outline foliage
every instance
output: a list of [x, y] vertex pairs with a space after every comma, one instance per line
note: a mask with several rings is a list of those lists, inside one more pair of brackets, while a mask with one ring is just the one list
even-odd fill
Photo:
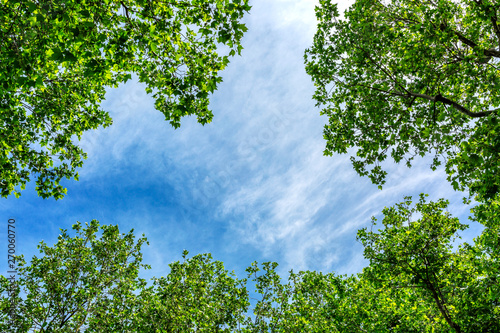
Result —
[[246, 281], [235, 278], [234, 273], [229, 273], [220, 261], [212, 261], [211, 254], [199, 255], [187, 259], [188, 252], [184, 251], [183, 256], [184, 262], [175, 262], [169, 265], [170, 271], [166, 277], [162, 277], [154, 280], [153, 286], [141, 292], [138, 303], [140, 306], [135, 317], [136, 332], [233, 332], [246, 316], [246, 312], [249, 305], [248, 294], [245, 285]]
[[[138, 277], [140, 267], [151, 268], [147, 265], [141, 264], [142, 258], [141, 247], [147, 238], [141, 238], [135, 243], [133, 229], [126, 235], [120, 234], [117, 226], [101, 226], [102, 234], [98, 239], [99, 223], [93, 219], [83, 230], [80, 221], [73, 225], [73, 229], [77, 231], [77, 235], [72, 238], [63, 229], [54, 247], [49, 247], [42, 241], [38, 247], [43, 255], [40, 259], [34, 255], [30, 265], [26, 266], [23, 256], [18, 258], [18, 273], [16, 280], [18, 287], [15, 294], [17, 317], [14, 327], [6, 326], [11, 299], [3, 297], [1, 303], [2, 308], [0, 332], [27, 332], [31, 329], [37, 332], [75, 332], [87, 326], [92, 330], [96, 327], [113, 327], [115, 331], [121, 331], [132, 314], [134, 296], [133, 291], [147, 283]], [[9, 281], [1, 275], [0, 287], [4, 292], [9, 286]], [[26, 295], [24, 300], [20, 295], [21, 289]]]
[[321, 113], [329, 117], [329, 122], [324, 129], [324, 136], [327, 141], [325, 154], [346, 153], [348, 148], [357, 147], [356, 157], [351, 157], [354, 169], [361, 175], [366, 175], [376, 184], [384, 184], [387, 173], [379, 164], [390, 155], [395, 162], [405, 161], [409, 168], [415, 156], [435, 155], [431, 166], [433, 170], [445, 160], [448, 179], [456, 190], [468, 190], [480, 199], [491, 200], [500, 190], [499, 94], [500, 80], [498, 67], [500, 56], [500, 28], [498, 24], [499, 7], [494, 0], [428, 0], [422, 1], [400, 0], [356, 0], [341, 19], [336, 5], [330, 0], [321, 0], [316, 12], [319, 23], [312, 47], [305, 53], [306, 69], [317, 87], [314, 98], [323, 108]]
[[[383, 209], [383, 229], [372, 231], [377, 221], [374, 217], [371, 231], [366, 228], [358, 231], [358, 238], [365, 247], [364, 256], [371, 263], [358, 275], [348, 276], [310, 271], [290, 272], [286, 282], [277, 274], [277, 263], [251, 264], [244, 279], [239, 279], [224, 268], [223, 263], [213, 260], [210, 254], [187, 257], [188, 251], [183, 252], [183, 261], [170, 264], [170, 270], [165, 277], [153, 278], [150, 287], [138, 275], [139, 267], [151, 268], [142, 264], [141, 244], [148, 241], [143, 237], [135, 244], [132, 230], [126, 235], [120, 235], [117, 226], [102, 226], [103, 233], [99, 240], [96, 235], [100, 224], [94, 220], [83, 230], [79, 222], [73, 226], [79, 235], [71, 239], [64, 230], [53, 249], [41, 243], [42, 258], [34, 257], [30, 266], [19, 268], [20, 276], [16, 293], [16, 327], [0, 326], [1, 331], [24, 332], [74, 332], [80, 329], [86, 332], [376, 332], [498, 332], [500, 328], [500, 251], [498, 202], [476, 208], [474, 218], [486, 227], [472, 245], [464, 243], [457, 246], [458, 232], [468, 227], [446, 212], [448, 201], [426, 202], [422, 194], [419, 201], [413, 206], [410, 197], [392, 207]], [[0, 321], [7, 322], [12, 299], [2, 295], [0, 299]], [[9, 280], [0, 276], [0, 291], [4, 292], [9, 286]], [[26, 295], [24, 299], [19, 295], [22, 288]], [[26, 265], [21, 256], [20, 266]]]
[[[249, 10], [248, 0], [182, 0], [178, 1], [110, 0], [64, 1], [0, 0], [0, 129], [2, 133], [0, 140], [0, 191], [2, 198], [12, 194], [19, 196], [18, 185], [22, 191], [35, 174], [37, 193], [44, 198], [62, 198], [67, 191], [59, 182], [64, 178], [78, 178], [77, 168], [82, 166], [86, 154], [74, 143], [87, 130], [110, 126], [112, 121], [108, 113], [98, 107], [105, 96], [105, 87], [115, 87], [131, 78], [134, 73], [141, 82], [146, 84], [146, 91], [153, 94], [155, 106], [175, 128], [179, 127], [181, 117], [194, 114], [202, 125], [210, 122], [213, 116], [208, 107], [208, 97], [222, 80], [218, 73], [228, 64], [230, 55], [240, 54], [242, 47], [240, 41], [247, 27], [240, 23], [243, 14]], [[223, 55], [225, 46], [228, 55]]]
[[[439, 331], [446, 331], [451, 329], [456, 332], [497, 332], [500, 328], [500, 311], [498, 277], [498, 272], [490, 269], [490, 265], [498, 266], [498, 257], [490, 257], [481, 244], [481, 237], [495, 235], [488, 229], [476, 240], [476, 244], [472, 245], [466, 243], [459, 245], [457, 250], [453, 251], [454, 240], [459, 237], [458, 232], [466, 229], [467, 225], [462, 224], [445, 210], [449, 202], [441, 199], [436, 202], [425, 203], [423, 194], [420, 200], [414, 207], [410, 207], [411, 197], [393, 207], [384, 209], [383, 229], [377, 233], [363, 229], [358, 232], [358, 237], [365, 247], [365, 258], [370, 259], [370, 266], [364, 272], [365, 277], [380, 288], [397, 290], [403, 288], [411, 291], [411, 297], [424, 305], [425, 311], [423, 317], [429, 321], [426, 326], [430, 326]], [[422, 318], [413, 307], [407, 306], [399, 316], [403, 327], [417, 318]], [[421, 218], [416, 221], [411, 220], [413, 214], [420, 214]], [[400, 332], [406, 332], [409, 328], [403, 328]], [[424, 331], [415, 327], [414, 331]], [[498, 219], [494, 224], [498, 226]]]

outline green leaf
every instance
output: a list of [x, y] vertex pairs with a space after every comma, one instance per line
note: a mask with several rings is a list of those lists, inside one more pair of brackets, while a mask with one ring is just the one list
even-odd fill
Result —
[[[9, 38], [0, 43], [0, 94], [6, 107], [2, 109], [3, 118], [8, 120], [9, 133], [0, 137], [0, 156], [6, 157], [0, 169], [0, 192], [3, 198], [14, 193], [17, 186], [35, 180], [37, 193], [42, 197], [62, 198], [65, 192], [58, 184], [62, 178], [76, 178], [77, 168], [82, 166], [85, 154], [72, 137], [80, 138], [83, 132], [111, 125], [111, 119], [101, 106], [106, 90], [130, 79], [134, 73], [145, 86], [148, 93], [154, 92], [155, 106], [177, 128], [182, 117], [194, 114], [202, 125], [210, 122], [213, 116], [209, 108], [208, 92], [213, 92], [221, 80], [220, 72], [229, 62], [228, 57], [219, 54], [221, 41], [230, 47], [231, 55], [241, 48], [242, 33], [237, 28], [248, 8], [246, 0], [225, 2], [210, 0], [205, 5], [174, 2], [151, 7], [147, 2], [134, 0], [125, 3], [113, 0], [88, 3], [73, 1], [57, 1], [47, 4], [30, 1], [24, 3], [14, 0], [2, 2], [0, 12], [11, 36], [18, 36], [14, 45]], [[11, 147], [27, 147], [18, 154], [12, 154]], [[198, 38], [180, 31], [200, 31]], [[38, 115], [20, 119], [20, 114], [32, 114], [35, 109]], [[207, 87], [207, 80], [214, 84]]]
[[[459, 1], [442, 1], [418, 2], [407, 0], [394, 0], [384, 1], [358, 0], [340, 17], [337, 4], [330, 0], [323, 0], [316, 9], [318, 24], [313, 43], [305, 53], [306, 71], [312, 78], [316, 88], [314, 98], [323, 109], [320, 113], [329, 116], [329, 124], [325, 125], [326, 155], [343, 154], [355, 147], [364, 154], [352, 166], [362, 176], [369, 176], [373, 183], [380, 184], [385, 180], [384, 170], [378, 166], [386, 156], [387, 138], [391, 138], [390, 155], [396, 163], [404, 159], [410, 168], [415, 156], [434, 155], [440, 163], [445, 162], [449, 180], [456, 189], [467, 191], [478, 200], [489, 200], [497, 194], [496, 184], [500, 184], [500, 164], [491, 162], [500, 160], [497, 126], [491, 119], [498, 119], [500, 77], [486, 54], [497, 47], [496, 32], [491, 23], [493, 12], [489, 5], [464, 5]], [[462, 142], [468, 142], [472, 150], [488, 163], [475, 163], [475, 169], [468, 164], [460, 150]], [[430, 169], [436, 169], [437, 163], [433, 162]], [[480, 184], [493, 184], [486, 188]]]

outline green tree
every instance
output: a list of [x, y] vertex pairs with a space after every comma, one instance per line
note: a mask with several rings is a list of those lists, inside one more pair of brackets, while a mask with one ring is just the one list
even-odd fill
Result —
[[[73, 225], [78, 234], [71, 239], [64, 229], [54, 247], [49, 247], [42, 242], [40, 246], [41, 258], [33, 257], [30, 267], [20, 258], [18, 285], [13, 298], [3, 293], [11, 287], [9, 280], [0, 275], [0, 330], [7, 332], [168, 332], [354, 332], [500, 332], [500, 220], [491, 218], [493, 213], [498, 215], [498, 202], [476, 208], [474, 218], [486, 226], [472, 244], [457, 244], [458, 233], [468, 227], [446, 211], [448, 202], [442, 199], [427, 203], [422, 195], [414, 206], [409, 196], [402, 202], [383, 210], [382, 229], [374, 231], [377, 220], [373, 218], [372, 227], [359, 230], [358, 238], [365, 247], [364, 256], [370, 263], [361, 273], [349, 276], [311, 271], [291, 272], [286, 280], [277, 274], [278, 263], [267, 262], [259, 265], [255, 262], [247, 268], [247, 277], [241, 280], [208, 254], [187, 258], [187, 250], [183, 254], [183, 261], [169, 264], [170, 271], [164, 277], [154, 278], [151, 286], [138, 276], [140, 267], [151, 268], [142, 264], [141, 245], [148, 240], [144, 237], [135, 242], [132, 229], [128, 234], [120, 234], [117, 226], [102, 226], [102, 235], [98, 238], [99, 224], [95, 219], [83, 229], [80, 223]], [[11, 318], [12, 300], [15, 304], [15, 326], [8, 326]]]
[[336, 275], [332, 273], [324, 274], [320, 272], [304, 271], [297, 273], [290, 271], [288, 281], [284, 282], [276, 272], [278, 264], [269, 262], [259, 265], [255, 262], [247, 268], [248, 276], [254, 284], [256, 293], [260, 296], [253, 309], [254, 321], [247, 321], [241, 332], [333, 332], [352, 331], [344, 330], [338, 320], [356, 320], [345, 311], [339, 311], [337, 305], [350, 295], [349, 289], [354, 279]]
[[153, 286], [141, 291], [138, 301], [138, 307], [134, 319], [134, 332], [234, 332], [245, 319], [248, 308], [250, 304], [245, 279], [238, 279], [224, 268], [223, 263], [219, 261], [213, 261], [210, 254], [198, 255], [188, 259], [188, 252], [184, 250], [182, 263], [178, 261], [170, 264], [170, 272], [164, 277], [154, 278]]
[[[117, 226], [101, 226], [102, 235], [98, 238], [99, 222], [93, 219], [84, 229], [80, 222], [72, 226], [77, 232], [76, 237], [70, 237], [64, 229], [58, 237], [58, 241], [53, 247], [49, 247], [42, 241], [38, 247], [43, 255], [41, 258], [34, 256], [28, 267], [23, 256], [17, 258], [19, 267], [16, 279], [17, 287], [14, 298], [5, 296], [1, 297], [0, 332], [76, 332], [87, 327], [89, 332], [122, 331], [130, 326], [136, 304], [134, 291], [146, 285], [145, 280], [138, 277], [140, 267], [150, 268], [150, 266], [141, 264], [142, 258], [141, 247], [144, 242], [148, 243], [145, 237], [134, 242], [133, 228], [128, 234], [120, 234]], [[10, 282], [5, 276], [0, 276], [0, 288], [2, 293], [10, 287]], [[9, 322], [11, 305], [14, 299], [16, 305], [14, 309], [15, 319], [13, 327]], [[21, 297], [21, 291], [27, 296]]]
[[244, 13], [249, 11], [248, 0], [176, 0], [168, 1], [122, 0], [89, 0], [85, 1], [67, 0], [48, 1], [28, 0], [1, 0], [0, 5], [0, 125], [0, 193], [3, 198], [13, 193], [17, 195], [35, 175], [37, 193], [43, 197], [62, 198], [67, 191], [59, 182], [64, 178], [78, 178], [77, 168], [82, 166], [86, 154], [74, 143], [86, 131], [111, 125], [112, 119], [99, 105], [104, 98], [106, 87], [115, 87], [131, 78], [134, 73], [141, 82], [146, 84], [146, 91], [153, 94], [155, 106], [175, 128], [179, 127], [181, 116], [194, 115], [202, 125], [210, 122], [213, 116], [208, 98], [222, 80], [218, 73], [229, 63], [229, 57], [241, 52], [241, 38], [247, 29], [241, 22]]
[[[389, 295], [390, 300], [402, 304], [397, 328], [401, 332], [406, 332], [415, 320], [423, 316], [416, 313], [423, 304], [427, 330], [431, 327], [437, 331], [472, 332], [498, 332], [500, 328], [500, 310], [498, 277], [498, 253], [499, 243], [494, 244], [495, 251], [489, 251], [483, 239], [493, 236], [498, 240], [498, 230], [487, 228], [475, 241], [474, 245], [463, 243], [453, 250], [454, 241], [459, 238], [458, 231], [465, 230], [468, 226], [461, 223], [449, 213], [445, 212], [448, 202], [442, 199], [435, 202], [426, 203], [422, 194], [419, 201], [413, 208], [410, 196], [403, 202], [384, 209], [383, 228], [377, 232], [369, 231], [365, 228], [358, 232], [358, 237], [365, 247], [364, 255], [370, 262], [370, 266], [363, 271], [364, 278], [374, 283], [378, 289], [396, 290], [403, 289], [410, 292], [406, 298], [399, 298]], [[417, 214], [422, 216], [417, 220], [412, 217]], [[496, 219], [496, 228], [499, 223]]]
[[[459, 232], [468, 227], [446, 211], [448, 202], [442, 199], [435, 202], [426, 202], [422, 194], [414, 206], [409, 196], [402, 202], [383, 210], [382, 230], [372, 231], [377, 221], [374, 217], [372, 228], [359, 230], [358, 238], [365, 247], [364, 255], [370, 264], [360, 273], [349, 277], [310, 271], [289, 274], [288, 282], [283, 283], [275, 271], [277, 264], [267, 263], [263, 265], [264, 274], [256, 275], [259, 269], [255, 263], [247, 271], [255, 275], [256, 289], [262, 296], [253, 309], [258, 320], [246, 326], [243, 332], [452, 332], [496, 332], [500, 331], [499, 240], [499, 219], [493, 220], [483, 204], [481, 215], [474, 218], [481, 222], [487, 221], [487, 227], [472, 245], [466, 243], [458, 244]], [[498, 205], [491, 208], [498, 214]]]
[[456, 190], [466, 190], [482, 199], [491, 200], [500, 190], [500, 153], [499, 96], [500, 78], [498, 68], [500, 56], [500, 30], [498, 18], [500, 8], [494, 0], [426, 0], [422, 1], [400, 0], [381, 1], [377, 0], [358, 0], [340, 17], [337, 6], [330, 0], [321, 0], [316, 12], [319, 23], [312, 47], [305, 53], [306, 69], [317, 87], [314, 97], [329, 121], [323, 131], [327, 142], [325, 154], [346, 153], [348, 148], [357, 147], [356, 157], [351, 157], [354, 169], [361, 175], [366, 175], [376, 184], [383, 185], [387, 173], [380, 165], [389, 155], [398, 163], [403, 160], [410, 167], [415, 156], [433, 155], [432, 170], [445, 161], [448, 179]]
[[[72, 226], [78, 235], [71, 237], [63, 229], [55, 246], [49, 247], [42, 241], [39, 246], [42, 257], [33, 257], [30, 265], [26, 266], [23, 255], [17, 258], [19, 267], [14, 296], [4, 294], [12, 285], [6, 277], [0, 275], [0, 331], [5, 332], [159, 332], [233, 332], [245, 321], [249, 303], [245, 280], [238, 279], [226, 270], [221, 262], [212, 260], [210, 254], [197, 256], [187, 259], [188, 251], [183, 252], [184, 261], [170, 264], [170, 271], [165, 277], [153, 278], [153, 285], [148, 287], [145, 280], [138, 277], [140, 267], [151, 269], [149, 265], [141, 264], [142, 259], [141, 246], [149, 241], [144, 237], [134, 242], [133, 228], [128, 234], [120, 234], [117, 226], [99, 226], [99, 221], [93, 220], [83, 228], [80, 222]], [[11, 326], [13, 302], [15, 321]], [[102, 234], [97, 236], [100, 227]]]

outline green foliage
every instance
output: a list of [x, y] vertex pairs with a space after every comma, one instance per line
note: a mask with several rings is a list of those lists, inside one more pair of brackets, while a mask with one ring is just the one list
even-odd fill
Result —
[[[419, 202], [412, 206], [411, 198], [383, 210], [382, 230], [372, 231], [377, 220], [373, 217], [371, 231], [366, 228], [358, 231], [358, 238], [365, 247], [364, 255], [371, 263], [358, 275], [348, 276], [310, 271], [290, 272], [286, 282], [277, 274], [277, 263], [252, 264], [247, 269], [248, 276], [242, 280], [227, 271], [221, 262], [213, 260], [210, 254], [187, 257], [188, 251], [183, 252], [183, 261], [170, 264], [170, 271], [165, 277], [155, 278], [150, 286], [137, 275], [140, 267], [151, 268], [142, 264], [141, 245], [148, 240], [144, 237], [135, 242], [132, 233], [120, 234], [117, 226], [102, 226], [102, 236], [96, 237], [100, 224], [94, 220], [83, 229], [80, 223], [73, 225], [78, 235], [72, 238], [63, 230], [56, 245], [48, 248], [43, 242], [39, 245], [43, 258], [34, 257], [29, 267], [20, 256], [18, 287], [15, 294], [15, 327], [6, 326], [13, 299], [3, 295], [0, 299], [0, 330], [14, 332], [157, 332], [439, 332], [498, 332], [500, 328], [500, 225], [498, 201], [476, 207], [474, 218], [486, 227], [473, 244], [457, 244], [458, 232], [468, 227], [445, 211], [449, 202], [442, 200], [426, 203], [422, 194]], [[9, 281], [0, 275], [0, 293], [9, 289]], [[256, 298], [250, 298], [249, 287], [253, 287]], [[27, 295], [23, 298], [20, 294], [21, 289]]]
[[403, 161], [410, 167], [415, 156], [434, 155], [432, 170], [445, 161], [449, 180], [455, 189], [466, 190], [482, 199], [491, 200], [500, 189], [500, 176], [498, 123], [500, 100], [499, 89], [500, 29], [498, 22], [499, 7], [489, 0], [449, 0], [427, 1], [393, 0], [389, 1], [357, 0], [345, 13], [345, 17], [340, 19], [337, 5], [330, 0], [322, 0], [316, 10], [319, 23], [312, 47], [305, 52], [306, 69], [317, 87], [314, 97], [318, 105], [323, 107], [321, 113], [329, 117], [329, 123], [325, 126], [324, 135], [327, 142], [325, 154], [346, 153], [348, 148], [357, 147], [356, 157], [351, 158], [355, 170], [361, 175], [367, 175], [375, 184], [384, 185], [386, 173], [379, 164], [389, 156], [397, 163]]
[[[147, 283], [138, 277], [140, 267], [151, 268], [147, 265], [141, 264], [142, 258], [141, 247], [144, 242], [148, 243], [145, 237], [134, 242], [133, 228], [128, 234], [120, 234], [117, 226], [101, 226], [102, 234], [98, 239], [99, 223], [93, 219], [84, 229], [79, 222], [72, 227], [78, 234], [71, 238], [63, 229], [54, 247], [49, 247], [42, 241], [38, 247], [43, 255], [40, 259], [34, 255], [30, 265], [26, 266], [23, 256], [16, 258], [19, 266], [16, 281], [18, 286], [15, 298], [17, 320], [14, 326], [8, 326], [9, 310], [13, 299], [5, 297], [1, 298], [1, 311], [0, 332], [27, 332], [31, 330], [38, 332], [75, 332], [87, 326], [92, 331], [105, 331], [93, 329], [101, 327], [112, 327], [114, 332], [126, 328], [133, 309], [134, 291]], [[8, 289], [10, 283], [4, 276], [0, 276], [0, 288], [2, 292]], [[26, 295], [24, 300], [20, 295], [21, 289]]]
[[170, 271], [168, 275], [154, 280], [153, 286], [141, 292], [138, 303], [140, 306], [134, 318], [136, 332], [230, 332], [235, 330], [244, 319], [249, 304], [248, 295], [245, 285], [246, 281], [235, 278], [234, 273], [229, 273], [220, 261], [213, 261], [210, 254], [195, 256], [186, 260], [188, 252], [184, 251], [183, 256], [184, 262], [175, 262], [169, 265]]
[[[28, 182], [35, 174], [37, 193], [44, 198], [62, 198], [67, 191], [59, 182], [64, 178], [78, 178], [77, 168], [81, 167], [86, 155], [74, 142], [86, 131], [111, 125], [110, 115], [99, 107], [105, 95], [105, 87], [115, 87], [131, 78], [132, 73], [136, 74], [141, 82], [146, 84], [146, 91], [153, 94], [155, 106], [175, 128], [179, 127], [181, 117], [194, 114], [202, 125], [212, 121], [213, 114], [208, 108], [208, 97], [222, 80], [218, 73], [228, 64], [230, 55], [240, 54], [242, 47], [240, 41], [247, 27], [240, 23], [243, 14], [249, 10], [248, 0], [191, 0], [175, 1], [109, 0], [65, 1], [0, 0], [0, 129], [2, 133], [0, 141], [0, 191], [3, 198], [13, 193], [18, 197]], [[220, 55], [220, 45], [226, 45], [228, 55]]]
[[[476, 238], [474, 246], [463, 242], [455, 251], [458, 232], [468, 228], [445, 211], [449, 202], [441, 199], [436, 202], [426, 203], [422, 194], [419, 201], [413, 208], [409, 198], [393, 207], [384, 209], [383, 229], [375, 232], [363, 229], [358, 232], [358, 237], [365, 247], [365, 257], [370, 260], [370, 266], [364, 270], [363, 275], [378, 288], [391, 291], [391, 299], [395, 299], [394, 293], [400, 293], [402, 288], [409, 295], [403, 299], [403, 306], [399, 312], [398, 331], [408, 332], [414, 318], [425, 318], [426, 324], [420, 327], [415, 326], [412, 331], [431, 331], [431, 327], [437, 331], [474, 332], [497, 332], [500, 328], [500, 311], [498, 277], [498, 254], [492, 256], [484, 245], [483, 238], [498, 237], [499, 220], [490, 214], [486, 219], [493, 228], [485, 230], [480, 237]], [[415, 213], [422, 216], [416, 221], [411, 218]], [[498, 243], [493, 246], [498, 251]]]

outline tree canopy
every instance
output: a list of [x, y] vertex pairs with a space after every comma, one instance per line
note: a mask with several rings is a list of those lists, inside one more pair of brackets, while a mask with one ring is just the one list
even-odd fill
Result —
[[319, 23], [312, 47], [305, 52], [306, 67], [317, 88], [314, 97], [329, 120], [323, 131], [327, 142], [325, 154], [346, 153], [348, 148], [356, 147], [356, 157], [351, 158], [355, 170], [361, 175], [366, 175], [376, 184], [383, 185], [387, 173], [379, 164], [389, 156], [396, 162], [404, 161], [410, 167], [415, 156], [433, 155], [432, 170], [445, 162], [448, 179], [456, 190], [465, 190], [486, 200], [493, 198], [500, 190], [500, 128], [499, 121], [500, 99], [499, 89], [500, 29], [498, 21], [500, 5], [491, 0], [426, 0], [422, 1], [400, 0], [357, 0], [341, 17], [336, 4], [329, 0], [321, 0], [316, 12]]
[[[159, 332], [405, 332], [498, 332], [500, 328], [500, 284], [499, 219], [491, 220], [491, 214], [498, 214], [498, 202], [488, 206], [496, 213], [488, 212], [483, 204], [473, 217], [487, 228], [471, 243], [456, 244], [461, 231], [468, 227], [446, 211], [448, 201], [427, 202], [423, 194], [415, 205], [409, 196], [402, 202], [383, 210], [382, 228], [374, 232], [377, 220], [372, 218], [372, 227], [358, 230], [358, 239], [364, 246], [364, 256], [370, 263], [361, 273], [349, 276], [311, 271], [290, 272], [286, 280], [276, 273], [277, 263], [267, 262], [260, 265], [254, 262], [246, 269], [247, 277], [240, 278], [225, 269], [223, 263], [212, 259], [210, 254], [198, 255], [188, 258], [188, 251], [183, 252], [183, 261], [171, 263], [166, 277], [154, 278], [149, 286], [139, 275], [139, 267], [152, 268], [142, 264], [141, 246], [148, 241], [144, 236], [135, 242], [132, 229], [128, 234], [120, 234], [117, 226], [101, 226], [94, 219], [83, 228], [80, 222], [72, 226], [78, 235], [70, 237], [64, 229], [53, 247], [48, 247], [43, 241], [39, 247], [42, 258], [34, 257], [28, 267], [23, 256], [18, 257], [18, 277], [12, 297], [3, 293], [13, 287], [8, 279], [0, 275], [0, 330], [14, 332]], [[12, 311], [15, 315], [14, 326], [6, 326]], [[99, 227], [103, 233], [98, 237]]]
[[[96, 221], [74, 224], [75, 237], [62, 230], [53, 248], [42, 242], [39, 246], [41, 257], [34, 256], [28, 266], [23, 256], [16, 257], [19, 275], [15, 283], [0, 275], [0, 331], [19, 332], [353, 332], [500, 332], [500, 231], [498, 110], [500, 101], [494, 92], [499, 83], [497, 66], [500, 55], [500, 30], [496, 16], [499, 6], [488, 0], [369, 1], [357, 0], [341, 20], [336, 6], [329, 0], [321, 0], [316, 12], [320, 23], [312, 48], [306, 52], [307, 70], [317, 85], [316, 99], [330, 119], [325, 129], [326, 154], [346, 153], [348, 148], [359, 147], [353, 168], [382, 185], [386, 174], [379, 164], [389, 155], [397, 162], [405, 159], [409, 167], [415, 155], [435, 154], [432, 169], [441, 164], [443, 155], [450, 181], [456, 189], [468, 189], [486, 202], [473, 208], [472, 219], [486, 227], [472, 243], [459, 243], [460, 233], [468, 227], [447, 211], [448, 201], [427, 202], [423, 194], [414, 205], [411, 197], [382, 211], [381, 229], [375, 230], [378, 221], [374, 216], [371, 227], [357, 231], [369, 264], [362, 272], [351, 276], [311, 271], [289, 272], [287, 280], [279, 276], [276, 262], [251, 263], [242, 279], [206, 254], [189, 257], [185, 250], [182, 261], [171, 263], [165, 277], [153, 278], [150, 285], [139, 275], [142, 264], [142, 244], [149, 244], [145, 236], [136, 241], [132, 231], [122, 235], [116, 225], [102, 226]], [[6, 197], [37, 174], [37, 190], [42, 197], [62, 198], [64, 190], [59, 183], [63, 177], [74, 177], [86, 154], [73, 142], [83, 131], [112, 124], [108, 114], [99, 108], [106, 87], [115, 87], [136, 73], [156, 100], [156, 107], [177, 128], [183, 115], [196, 115], [203, 125], [212, 119], [207, 97], [221, 80], [217, 74], [241, 48], [240, 41], [245, 28], [239, 21], [249, 7], [246, 0], [127, 1], [41, 2], [16, 0], [0, 2], [1, 55], [0, 70], [3, 84], [0, 89], [2, 144], [0, 189]], [[229, 56], [220, 56], [216, 46], [226, 44]]]
[[244, 13], [249, 11], [248, 0], [182, 0], [178, 1], [112, 0], [64, 1], [4, 0], [0, 2], [0, 132], [0, 191], [2, 198], [14, 193], [17, 197], [31, 179], [36, 179], [36, 190], [41, 197], [62, 198], [67, 191], [59, 182], [64, 178], [78, 178], [77, 168], [82, 166], [86, 155], [75, 141], [80, 139], [83, 132], [110, 125], [112, 121], [108, 113], [100, 108], [107, 87], [115, 87], [136, 75], [139, 81], [146, 84], [146, 91], [154, 96], [156, 109], [163, 113], [172, 126], [178, 127], [183, 116], [194, 115], [202, 125], [210, 122], [213, 116], [208, 98], [222, 80], [218, 73], [229, 63], [229, 58], [242, 50], [241, 40], [246, 28], [241, 22]]
[[[134, 291], [147, 283], [138, 277], [140, 267], [150, 268], [150, 266], [141, 264], [142, 259], [141, 246], [148, 240], [144, 237], [135, 242], [132, 229], [128, 234], [120, 234], [117, 226], [99, 226], [98, 221], [93, 220], [83, 228], [80, 221], [73, 225], [76, 234], [73, 238], [68, 235], [67, 230], [62, 230], [54, 247], [49, 247], [42, 241], [38, 247], [43, 257], [34, 256], [27, 267], [23, 255], [17, 258], [18, 269], [17, 290], [14, 297], [4, 297], [1, 304], [2, 308], [1, 332], [76, 332], [85, 327], [92, 329], [103, 327], [111, 327], [118, 328], [117, 323], [124, 325], [130, 317], [134, 302]], [[7, 311], [12, 305], [16, 308], [14, 325], [10, 326], [7, 316]], [[1, 283], [2, 292], [10, 288], [10, 283], [3, 275]], [[21, 287], [26, 295], [24, 299], [19, 296]], [[103, 233], [98, 236], [99, 230]]]

